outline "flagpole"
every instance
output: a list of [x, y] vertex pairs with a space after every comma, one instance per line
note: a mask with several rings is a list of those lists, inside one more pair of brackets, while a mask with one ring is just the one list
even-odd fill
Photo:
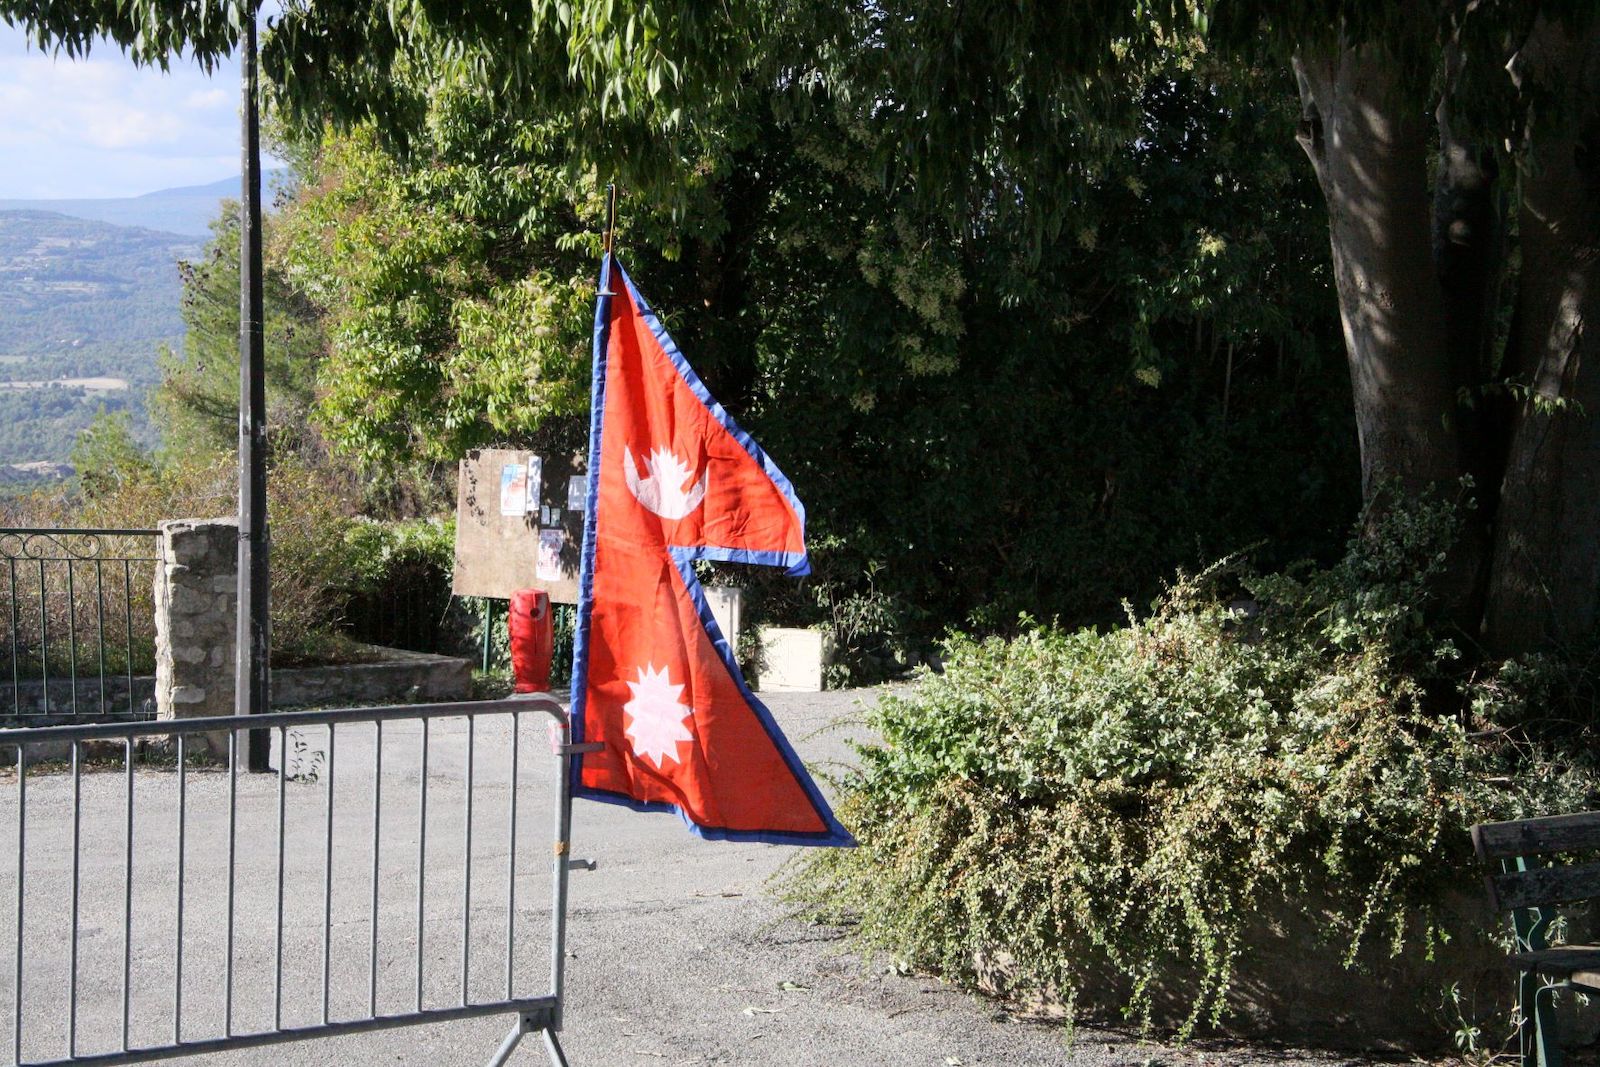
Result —
[[[555, 1002], [551, 1024], [544, 1031], [546, 1050], [553, 1064], [564, 1065], [566, 1061], [557, 1036], [563, 1025], [567, 918], [570, 870], [576, 866], [593, 869], [593, 861], [573, 858], [571, 847], [573, 780], [576, 762], [584, 753], [603, 750], [604, 744], [575, 740], [573, 734], [573, 712], [569, 713], [555, 731], [555, 745], [558, 756], [558, 789], [554, 817], [555, 840], [552, 879], [552, 917], [551, 992]], [[607, 202], [600, 290], [597, 296], [597, 332], [601, 329], [609, 297], [609, 269], [614, 249], [617, 195], [615, 183], [607, 185]], [[582, 682], [576, 669], [577, 648], [570, 706], [575, 709], [581, 696], [578, 690]], [[584, 516], [586, 524], [594, 522], [591, 507]], [[596, 360], [604, 349], [597, 342]], [[598, 462], [593, 453], [592, 438], [590, 463]], [[597, 376], [594, 388], [601, 387]]]
[[603, 247], [604, 256], [608, 258], [614, 254], [614, 247], [617, 205], [617, 188], [615, 183], [608, 183], [607, 190], [607, 208]]
[[[267, 512], [267, 433], [265, 405], [258, 68], [256, 19], [259, 3], [252, 0], [242, 6], [241, 91], [240, 313], [238, 455], [239, 472], [235, 671], [235, 713], [242, 715], [270, 712], [270, 627], [269, 518]], [[252, 773], [269, 770], [270, 731], [253, 729], [247, 732], [246, 765]]]

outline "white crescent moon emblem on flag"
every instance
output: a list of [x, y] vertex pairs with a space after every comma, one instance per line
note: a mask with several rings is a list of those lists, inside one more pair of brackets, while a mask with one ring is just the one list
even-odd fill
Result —
[[671, 451], [664, 448], [653, 449], [646, 459], [645, 468], [647, 476], [641, 479], [630, 451], [625, 444], [623, 459], [626, 484], [636, 500], [653, 514], [668, 520], [683, 519], [702, 504], [707, 490], [709, 471], [702, 472], [700, 479], [687, 489], [684, 488], [692, 479], [691, 469]]

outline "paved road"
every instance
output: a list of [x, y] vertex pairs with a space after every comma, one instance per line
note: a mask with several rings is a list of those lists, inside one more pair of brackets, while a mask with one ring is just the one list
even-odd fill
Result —
[[[578, 801], [573, 848], [598, 862], [597, 871], [573, 873], [565, 1046], [574, 1067], [680, 1067], [693, 1064], [920, 1067], [1284, 1062], [1337, 1063], [1313, 1054], [1203, 1046], [1174, 1051], [1120, 1035], [1028, 1022], [927, 978], [892, 974], [853, 955], [836, 931], [790, 921], [764, 887], [795, 849], [699, 841], [670, 817]], [[332, 900], [327, 956], [332, 1019], [364, 1015], [372, 990], [374, 731], [348, 726], [337, 735], [331, 849], [327, 849], [327, 746], [318, 730], [291, 741], [291, 768], [305, 773], [287, 786], [282, 1008], [285, 1025], [315, 1023], [322, 1015], [324, 893]], [[493, 1000], [506, 990], [511, 725], [503, 718], [475, 727], [471, 903], [467, 910], [463, 879], [467, 729], [460, 719], [432, 727], [425, 872], [424, 1004], [443, 1007], [462, 999], [462, 914], [471, 914], [470, 999]], [[28, 776], [23, 1059], [48, 1060], [63, 1054], [70, 974], [71, 782], [67, 774]], [[111, 766], [83, 778], [78, 1029], [83, 1053], [117, 1048], [122, 1029], [125, 776]], [[175, 1001], [176, 773], [152, 768], [135, 773], [133, 936], [128, 956], [130, 1036], [135, 1045], [170, 1040]], [[380, 1013], [408, 1010], [416, 1001], [417, 957], [419, 727], [398, 722], [385, 727], [381, 783], [376, 1001]], [[194, 772], [187, 779], [183, 1010], [185, 1039], [209, 1036], [223, 1026], [226, 992], [228, 780], [222, 772]], [[233, 1014], [240, 1031], [267, 1026], [274, 1013], [277, 783], [275, 776], [241, 776], [237, 786]], [[487, 1061], [509, 1024], [499, 1017], [419, 1026], [172, 1062], [223, 1065], [393, 1064], [474, 1065]], [[514, 929], [515, 987], [520, 996], [545, 992], [551, 768], [542, 722], [522, 717]], [[808, 762], [843, 760], [864, 693], [771, 694], [768, 704]], [[14, 777], [0, 783], [0, 942], [8, 956], [14, 943], [16, 792]], [[0, 1025], [0, 1063], [9, 1063], [12, 1029], [9, 1009]], [[511, 1063], [543, 1064], [543, 1052], [530, 1040]], [[12, 1004], [11, 968], [0, 964], [0, 1006]]]

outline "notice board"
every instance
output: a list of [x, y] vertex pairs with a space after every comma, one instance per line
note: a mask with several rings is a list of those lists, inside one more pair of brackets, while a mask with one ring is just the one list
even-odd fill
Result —
[[581, 455], [550, 456], [522, 450], [484, 449], [470, 451], [459, 463], [455, 555], [452, 590], [455, 595], [508, 599], [516, 589], [544, 589], [553, 603], [576, 603], [586, 495], [586, 459]]

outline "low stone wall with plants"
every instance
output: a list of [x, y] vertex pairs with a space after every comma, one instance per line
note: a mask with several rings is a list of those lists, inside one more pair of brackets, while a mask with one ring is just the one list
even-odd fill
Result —
[[1185, 1035], [1213, 1029], [1342, 1047], [1499, 1048], [1514, 977], [1503, 965], [1503, 918], [1488, 914], [1467, 831], [1474, 822], [1593, 808], [1600, 796], [1592, 714], [1578, 668], [1549, 659], [1464, 668], [1460, 645], [1429, 624], [1426, 591], [1451, 533], [1449, 508], [1394, 515], [1371, 529], [1336, 568], [1256, 577], [1234, 562], [1175, 583], [1147, 616], [1105, 633], [1031, 624], [1015, 639], [951, 639], [943, 674], [923, 674], [911, 690], [884, 698], [869, 716], [879, 738], [844, 785], [840, 813], [861, 847], [808, 855], [786, 888], [818, 918], [852, 924], [860, 941], [912, 966], [1067, 1018], [1125, 1020]]
[[466, 659], [369, 646], [370, 661], [319, 667], [274, 669], [271, 673], [271, 696], [274, 707], [303, 706], [326, 707], [381, 703], [418, 702], [445, 702], [469, 699], [472, 688], [472, 663]]

